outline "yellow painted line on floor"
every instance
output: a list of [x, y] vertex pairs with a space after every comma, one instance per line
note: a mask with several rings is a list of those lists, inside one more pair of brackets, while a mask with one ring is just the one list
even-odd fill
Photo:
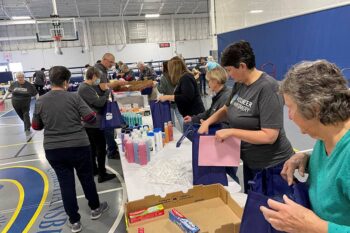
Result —
[[33, 170], [40, 174], [44, 182], [44, 188], [42, 197], [37, 209], [29, 222], [26, 227], [23, 231], [23, 233], [27, 233], [35, 222], [39, 215], [44, 205], [47, 198], [48, 193], [49, 189], [49, 183], [47, 175], [41, 170], [35, 167], [31, 166], [12, 166], [8, 167], [0, 168], [2, 171], [2, 169], [15, 168], [25, 168]]
[[48, 193], [49, 189], [49, 183], [47, 175], [41, 170], [35, 167], [29, 166], [16, 166], [19, 167], [26, 168], [34, 170], [42, 176], [44, 183], [44, 190], [42, 198], [37, 209], [32, 218], [24, 230], [23, 233], [29, 232], [30, 229], [35, 222], [39, 215], [44, 205], [47, 198]]
[[5, 148], [10, 147], [19, 146], [27, 144], [32, 144], [36, 143], [43, 142], [42, 140], [37, 140], [39, 141], [34, 141], [19, 143], [15, 144], [1, 145], [0, 144], [0, 148]]
[[24, 191], [23, 187], [17, 180], [7, 179], [0, 179], [0, 182], [9, 182], [15, 184], [17, 188], [19, 193], [19, 197], [16, 209], [14, 213], [9, 221], [3, 230], [2, 233], [4, 233], [8, 232], [8, 231], [16, 219], [20, 211], [21, 211], [24, 200]]

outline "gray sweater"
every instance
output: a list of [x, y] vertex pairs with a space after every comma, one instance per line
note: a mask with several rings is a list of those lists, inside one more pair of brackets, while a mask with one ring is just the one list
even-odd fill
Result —
[[95, 114], [76, 93], [52, 90], [38, 99], [35, 106], [32, 123], [33, 129], [38, 130], [44, 129], [44, 149], [46, 150], [62, 148], [87, 146], [90, 144], [86, 133], [81, 123], [81, 120], [91, 122], [95, 120]]
[[99, 96], [94, 87], [94, 86], [85, 83], [81, 83], [78, 89], [78, 94], [86, 103], [92, 110], [96, 112], [96, 121], [93, 123], [84, 122], [84, 127], [89, 128], [100, 128], [100, 124], [102, 116], [101, 114], [110, 94], [110, 90], [105, 91], [102, 96]]

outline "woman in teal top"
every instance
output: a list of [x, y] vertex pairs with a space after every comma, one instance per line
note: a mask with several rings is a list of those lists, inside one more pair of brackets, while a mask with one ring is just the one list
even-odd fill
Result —
[[299, 153], [294, 155], [285, 163], [281, 174], [291, 186], [295, 169], [299, 169], [299, 173], [303, 176], [305, 171], [309, 171], [309, 194], [312, 210], [307, 209], [295, 203], [284, 196], [285, 204], [271, 200], [267, 201], [271, 209], [260, 207], [266, 219], [278, 230], [289, 232], [316, 233], [350, 233], [350, 227], [350, 109], [350, 93], [346, 81], [337, 66], [324, 60], [320, 60], [313, 62], [303, 62], [294, 66], [287, 74], [281, 86], [281, 91], [284, 96], [286, 105], [289, 110], [289, 118], [297, 124], [302, 132], [309, 135], [317, 140], [312, 153]]

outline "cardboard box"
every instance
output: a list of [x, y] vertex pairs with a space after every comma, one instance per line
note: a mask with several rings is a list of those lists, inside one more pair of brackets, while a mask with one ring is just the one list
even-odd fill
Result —
[[[127, 230], [130, 233], [137, 233], [140, 228], [146, 233], [182, 233], [178, 226], [170, 221], [168, 217], [168, 213], [171, 208], [175, 208], [200, 228], [200, 233], [239, 233], [239, 229], [242, 216], [243, 210], [231, 197], [229, 192], [220, 184], [206, 185], [195, 186], [186, 193], [178, 192], [167, 194], [164, 198], [154, 195], [145, 197], [143, 200], [132, 201], [125, 204], [125, 215]], [[127, 215], [132, 212], [159, 204], [163, 204], [165, 211], [165, 215], [135, 223], [129, 223]]]

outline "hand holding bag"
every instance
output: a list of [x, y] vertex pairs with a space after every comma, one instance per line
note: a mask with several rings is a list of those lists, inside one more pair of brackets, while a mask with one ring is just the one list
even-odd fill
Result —
[[273, 199], [280, 202], [283, 202], [283, 195], [287, 195], [290, 199], [303, 206], [310, 209], [310, 204], [308, 194], [308, 185], [305, 183], [297, 183], [289, 187], [287, 183], [280, 175], [280, 169], [265, 169], [261, 174], [259, 173], [254, 180], [252, 191], [249, 192], [245, 206], [241, 224], [240, 229], [240, 233], [283, 233], [274, 229], [271, 224], [266, 221], [260, 209], [260, 205], [269, 208], [267, 202], [269, 198]]
[[118, 104], [113, 99], [112, 93], [111, 93], [108, 100], [107, 101], [103, 111], [102, 114], [101, 124], [100, 129], [109, 129], [120, 128], [125, 124], [122, 117]]
[[[193, 181], [193, 185], [197, 185], [201, 184], [205, 185], [219, 183], [225, 186], [229, 185], [226, 173], [226, 167], [206, 166], [199, 166], [198, 162], [199, 148], [199, 143], [200, 137], [205, 137], [205, 135], [198, 134], [198, 130], [200, 125], [193, 125], [192, 138], [192, 159]], [[212, 125], [209, 129], [208, 135], [215, 135], [216, 131], [220, 129], [220, 125]]]

